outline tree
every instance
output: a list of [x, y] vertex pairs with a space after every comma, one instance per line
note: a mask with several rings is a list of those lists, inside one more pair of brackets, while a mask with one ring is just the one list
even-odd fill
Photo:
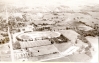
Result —
[[84, 53], [90, 57], [92, 57], [91, 51], [89, 50]]
[[20, 49], [21, 47], [21, 46], [19, 42], [16, 42], [13, 44], [13, 48], [16, 49]]
[[22, 30], [19, 29], [16, 31], [20, 32]]

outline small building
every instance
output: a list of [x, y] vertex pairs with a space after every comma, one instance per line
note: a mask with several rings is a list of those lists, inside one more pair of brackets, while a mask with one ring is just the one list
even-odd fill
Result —
[[29, 25], [20, 29], [22, 30], [20, 31], [33, 31], [35, 29], [34, 26]]

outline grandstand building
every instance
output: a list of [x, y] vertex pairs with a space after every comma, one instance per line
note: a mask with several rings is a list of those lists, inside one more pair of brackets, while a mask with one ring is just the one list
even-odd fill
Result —
[[51, 41], [47, 40], [36, 40], [38, 41], [33, 41], [23, 42], [19, 42], [20, 44], [21, 49], [25, 48], [29, 48], [42, 46], [51, 45], [52, 44]]

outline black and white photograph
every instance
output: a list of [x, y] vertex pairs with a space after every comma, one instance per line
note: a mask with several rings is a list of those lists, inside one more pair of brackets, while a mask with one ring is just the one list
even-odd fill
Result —
[[99, 33], [99, 0], [0, 0], [0, 62], [17, 62], [15, 61], [22, 62], [87, 62], [98, 63], [98, 57]]

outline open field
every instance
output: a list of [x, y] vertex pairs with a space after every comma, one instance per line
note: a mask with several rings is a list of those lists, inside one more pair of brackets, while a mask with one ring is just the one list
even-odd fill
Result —
[[[46, 61], [44, 62], [84, 62], [90, 59], [91, 58], [84, 54], [75, 54], [77, 55], [72, 55], [60, 58], [56, 59], [54, 59]], [[83, 58], [84, 57], [86, 58]], [[83, 59], [83, 60], [82, 61], [82, 59]]]
[[40, 38], [41, 36], [41, 38], [46, 37], [44, 38], [53, 37], [51, 38], [56, 37], [57, 37], [61, 34], [57, 32], [44, 31], [46, 32], [29, 32], [18, 35], [18, 38], [25, 40], [24, 39], [26, 40], [27, 38], [27, 40], [30, 39]]

